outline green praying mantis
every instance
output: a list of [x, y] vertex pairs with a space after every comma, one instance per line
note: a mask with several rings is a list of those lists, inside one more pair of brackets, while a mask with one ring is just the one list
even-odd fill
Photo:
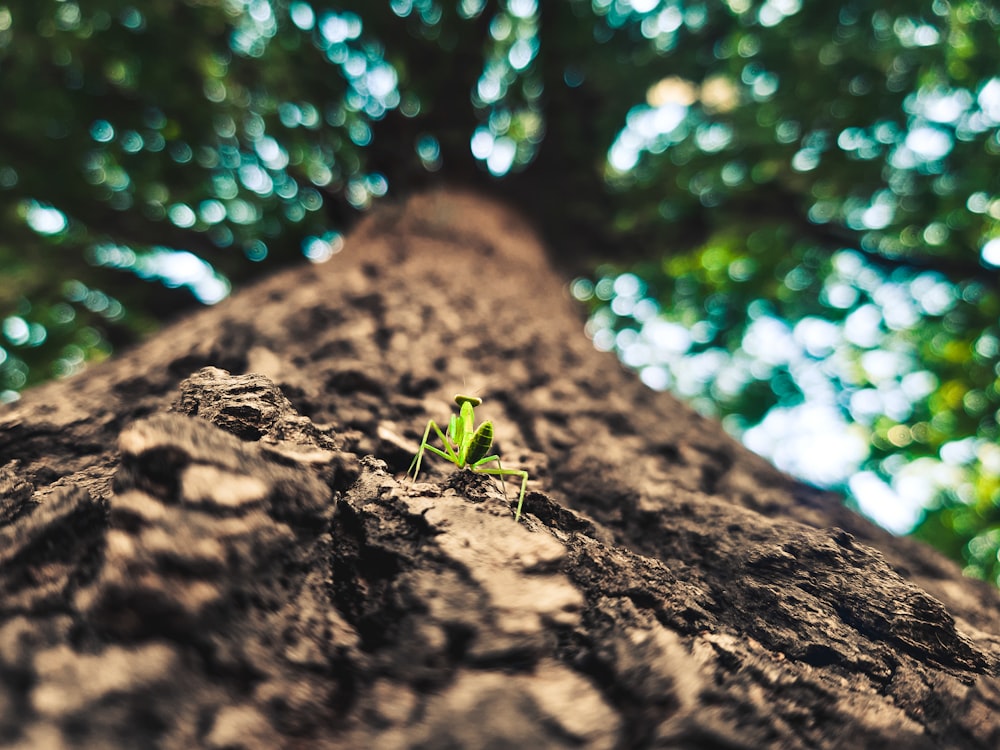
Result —
[[[527, 471], [503, 468], [498, 455], [487, 455], [492, 447], [494, 435], [492, 421], [485, 421], [476, 428], [474, 410], [483, 400], [474, 396], [458, 394], [453, 397], [459, 408], [459, 414], [450, 416], [447, 432], [443, 432], [433, 419], [428, 421], [420, 446], [407, 472], [416, 481], [425, 449], [462, 468], [466, 468], [475, 473], [497, 476], [517, 476], [521, 478], [521, 488], [515, 516], [515, 523], [520, 519], [528, 475]], [[441, 441], [444, 451], [429, 444], [428, 439], [432, 428]], [[497, 462], [497, 468], [484, 468], [487, 463]]]

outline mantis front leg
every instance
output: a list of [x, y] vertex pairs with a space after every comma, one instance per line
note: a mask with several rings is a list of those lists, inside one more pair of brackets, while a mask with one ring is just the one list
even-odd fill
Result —
[[[469, 466], [470, 470], [476, 473], [498, 476], [517, 476], [521, 477], [521, 485], [518, 502], [515, 515], [515, 522], [519, 521], [522, 509], [528, 475], [525, 470], [507, 469], [503, 468], [498, 455], [492, 455], [484, 458]], [[483, 465], [495, 460], [499, 467], [495, 469], [488, 469], [482, 468]]]

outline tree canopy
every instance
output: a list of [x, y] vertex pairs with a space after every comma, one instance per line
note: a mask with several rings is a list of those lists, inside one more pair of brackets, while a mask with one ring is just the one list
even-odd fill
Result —
[[996, 74], [1000, 9], [988, 2], [803, 3], [798, 0], [729, 0], [723, 4], [666, 0], [401, 0], [338, 2], [267, 0], [151, 0], [147, 2], [18, 0], [0, 5], [0, 267], [0, 399], [10, 401], [27, 385], [73, 373], [148, 330], [184, 304], [217, 302], [239, 283], [280, 265], [332, 258], [353, 218], [377, 199], [445, 179], [500, 193], [529, 213], [546, 232], [560, 262], [576, 274], [572, 294], [593, 306], [587, 331], [599, 348], [615, 351], [652, 389], [672, 389], [789, 471], [818, 484], [846, 490], [862, 510], [900, 533], [912, 529], [966, 564], [968, 573], [996, 580], [1000, 572], [1000, 506], [998, 268], [1000, 264], [1000, 78]]

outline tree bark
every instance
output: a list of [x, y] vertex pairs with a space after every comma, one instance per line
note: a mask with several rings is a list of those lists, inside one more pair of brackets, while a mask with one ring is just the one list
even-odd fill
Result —
[[[469, 194], [440, 191], [374, 212], [329, 263], [282, 273], [165, 330], [143, 345], [73, 379], [38, 387], [0, 415], [0, 741], [3, 747], [326, 748], [758, 748], [1000, 748], [1000, 599], [995, 588], [962, 577], [957, 566], [913, 540], [895, 538], [845, 509], [840, 498], [791, 481], [668, 395], [649, 392], [607, 355], [595, 351], [533, 231], [509, 209]], [[416, 483], [403, 479], [428, 419], [446, 424], [456, 390], [482, 394], [476, 417], [493, 419], [504, 467], [527, 469], [531, 478], [521, 524], [511, 518], [518, 488], [461, 470], [428, 453]]]

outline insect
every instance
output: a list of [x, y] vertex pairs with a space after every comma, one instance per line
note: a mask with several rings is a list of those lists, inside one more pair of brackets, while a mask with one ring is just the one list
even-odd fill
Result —
[[[481, 398], [457, 393], [453, 398], [460, 408], [459, 414], [450, 416], [447, 432], [443, 432], [433, 420], [428, 420], [419, 449], [413, 460], [407, 473], [416, 480], [425, 449], [462, 468], [466, 468], [475, 473], [499, 476], [521, 476], [521, 488], [515, 516], [516, 523], [520, 518], [528, 476], [527, 471], [502, 468], [498, 454], [487, 455], [492, 447], [494, 434], [492, 421], [485, 421], [476, 429], [474, 423], [474, 408], [483, 403]], [[427, 442], [432, 428], [441, 440], [444, 450], [438, 449]], [[487, 463], [497, 462], [497, 468], [484, 468]]]

